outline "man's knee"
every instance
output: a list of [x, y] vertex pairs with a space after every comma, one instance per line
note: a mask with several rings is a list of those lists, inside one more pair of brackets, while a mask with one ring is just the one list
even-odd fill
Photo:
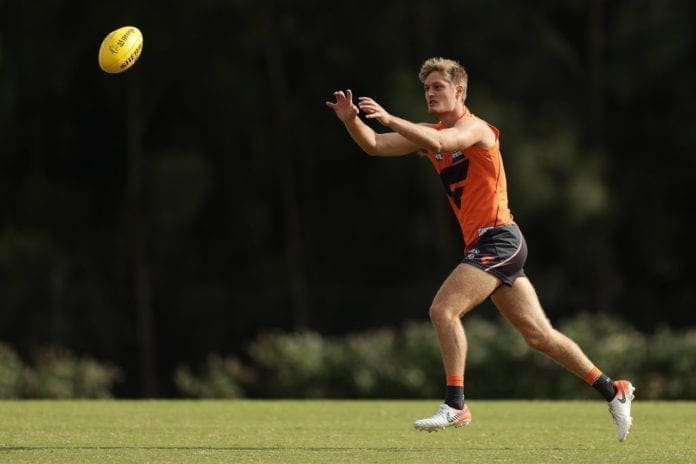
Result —
[[528, 331], [523, 334], [525, 341], [529, 347], [541, 352], [547, 352], [553, 344], [554, 338], [554, 329], [534, 329]]
[[459, 317], [456, 309], [449, 305], [437, 303], [434, 302], [431, 306], [429, 311], [429, 315], [432, 323], [436, 326], [440, 326], [445, 325], [454, 321], [458, 319]]

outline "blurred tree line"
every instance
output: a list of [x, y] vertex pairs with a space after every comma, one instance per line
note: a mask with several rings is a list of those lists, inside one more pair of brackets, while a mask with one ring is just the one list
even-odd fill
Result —
[[[38, 347], [60, 346], [112, 362], [124, 370], [120, 396], [165, 396], [173, 393], [172, 374], [177, 364], [204, 362], [210, 352], [240, 353], [252, 337], [267, 329], [310, 330], [330, 335], [426, 319], [429, 302], [441, 281], [461, 258], [462, 243], [441, 186], [428, 163], [415, 155], [400, 159], [372, 159], [362, 154], [324, 103], [336, 89], [352, 88], [356, 95], [371, 95], [392, 112], [417, 121], [429, 121], [417, 75], [421, 62], [432, 55], [457, 59], [469, 70], [468, 106], [500, 129], [513, 213], [527, 236], [531, 255], [526, 268], [554, 322], [581, 312], [619, 316], [644, 333], [661, 326], [684, 327], [694, 325], [695, 290], [688, 272], [695, 253], [690, 245], [696, 138], [695, 5], [687, 0], [453, 1], [354, 2], [215, 0], [195, 2], [85, 2], [0, 0], [0, 321], [0, 339], [28, 357]], [[145, 34], [140, 62], [123, 75], [107, 75], [98, 69], [96, 55], [103, 36], [121, 25], [137, 25]]]

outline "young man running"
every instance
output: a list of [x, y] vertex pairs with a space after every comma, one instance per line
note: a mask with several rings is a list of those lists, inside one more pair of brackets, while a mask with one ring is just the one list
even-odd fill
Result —
[[[415, 429], [433, 431], [452, 426], [462, 426], [471, 423], [472, 415], [464, 400], [464, 372], [468, 346], [461, 318], [489, 297], [503, 315], [520, 333], [531, 347], [545, 354], [595, 388], [608, 402], [609, 410], [617, 425], [617, 439], [623, 442], [632, 424], [631, 410], [634, 388], [628, 380], [612, 381], [593, 364], [576, 343], [552, 327], [523, 268], [527, 255], [525, 240], [508, 207], [506, 178], [499, 146], [499, 129], [472, 114], [465, 104], [467, 89], [467, 73], [457, 61], [441, 58], [432, 58], [424, 61], [419, 74], [429, 112], [438, 120], [437, 124], [414, 123], [389, 113], [372, 98], [360, 97], [355, 105], [351, 90], [334, 92], [335, 101], [325, 102], [343, 123], [354, 141], [370, 156], [398, 156], [418, 152], [426, 153], [443, 182], [450, 203], [460, 225], [465, 245], [463, 260], [445, 280], [435, 296], [430, 309], [430, 317], [437, 333], [446, 375], [445, 401], [431, 417], [414, 421]], [[375, 119], [392, 132], [377, 133], [358, 117], [361, 110], [367, 119]]]

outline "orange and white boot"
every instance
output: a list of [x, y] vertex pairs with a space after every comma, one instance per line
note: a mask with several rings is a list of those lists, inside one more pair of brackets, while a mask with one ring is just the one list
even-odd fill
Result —
[[635, 388], [628, 380], [619, 380], [614, 382], [616, 393], [614, 397], [608, 404], [609, 411], [617, 425], [617, 437], [620, 442], [625, 440], [632, 424], [631, 409], [631, 404], [634, 397]]
[[450, 426], [461, 427], [468, 425], [472, 419], [472, 415], [466, 403], [461, 410], [453, 408], [448, 405], [443, 403], [435, 413], [435, 414], [428, 418], [420, 419], [415, 421], [414, 427], [419, 430], [425, 430], [429, 432], [440, 430]]

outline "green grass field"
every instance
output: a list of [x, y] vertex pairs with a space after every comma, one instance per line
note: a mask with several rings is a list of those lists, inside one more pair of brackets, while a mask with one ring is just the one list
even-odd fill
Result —
[[438, 405], [438, 401], [86, 401], [0, 401], [0, 463], [302, 463], [524, 463], [696, 463], [696, 402], [633, 402], [634, 427], [627, 440], [620, 444], [616, 439], [614, 425], [604, 403], [597, 401], [469, 401], [475, 419], [470, 426], [460, 429], [449, 429], [435, 433], [419, 432], [411, 428], [414, 418], [430, 415]]

